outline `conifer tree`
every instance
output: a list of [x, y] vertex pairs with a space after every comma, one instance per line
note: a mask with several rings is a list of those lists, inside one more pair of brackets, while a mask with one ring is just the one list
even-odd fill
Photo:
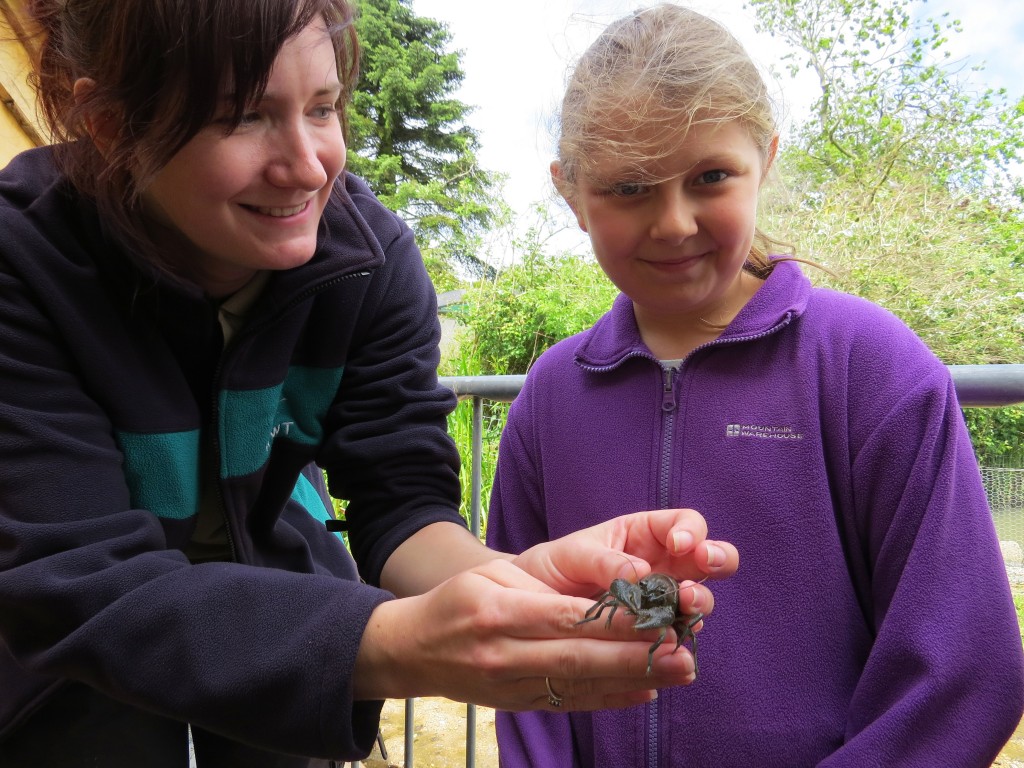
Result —
[[451, 36], [445, 25], [433, 19], [415, 16], [408, 0], [359, 0], [358, 32], [362, 48], [359, 81], [349, 111], [348, 169], [365, 179], [384, 204], [399, 213], [415, 231], [429, 271], [439, 287], [448, 287], [460, 276], [481, 276], [491, 270], [478, 252], [481, 235], [499, 223], [507, 212], [499, 196], [501, 177], [480, 167], [476, 155], [479, 145], [477, 132], [466, 122], [472, 108], [454, 97], [464, 77], [458, 51], [450, 50]]

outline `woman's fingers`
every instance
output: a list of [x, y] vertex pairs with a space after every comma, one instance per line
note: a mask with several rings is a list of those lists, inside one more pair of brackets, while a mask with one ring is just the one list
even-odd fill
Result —
[[[677, 647], [677, 635], [669, 625], [638, 632], [634, 627], [636, 618], [619, 607], [613, 616], [609, 607], [593, 621], [583, 621], [595, 601], [544, 593], [528, 594], [507, 592], [493, 595], [484, 625], [495, 622], [490, 628], [499, 637], [491, 651], [477, 657], [477, 670], [488, 682], [488, 687], [496, 696], [506, 682], [505, 701], [499, 708], [516, 709], [553, 706], [534, 681], [557, 679], [563, 687], [555, 689], [564, 700], [562, 708], [576, 710], [626, 706], [651, 698], [646, 692], [662, 687], [690, 684], [694, 679], [695, 663], [687, 647]], [[702, 612], [713, 608], [713, 599], [703, 586], [690, 583], [682, 586], [683, 601]]]
[[[495, 631], [507, 630], [520, 639], [556, 637], [560, 635], [619, 640], [656, 639], [659, 630], [650, 630], [640, 633], [634, 628], [636, 617], [628, 614], [626, 605], [616, 600], [602, 610], [597, 620], [584, 622], [587, 613], [598, 606], [597, 599], [561, 595], [507, 561], [495, 561], [475, 571], [490, 584], [510, 590], [525, 590], [530, 596], [511, 593], [490, 598], [479, 608], [493, 620]], [[682, 614], [710, 614], [714, 608], [714, 596], [706, 585], [689, 581], [679, 582], [675, 595], [668, 594], [668, 603], [674, 597]], [[484, 587], [474, 586], [469, 590], [476, 591]], [[614, 615], [610, 627], [607, 622]]]
[[[601, 606], [594, 599], [561, 595], [506, 560], [496, 560], [457, 575], [424, 595], [383, 603], [373, 613], [359, 650], [356, 669], [363, 670], [356, 687], [360, 698], [400, 698], [437, 695], [506, 710], [542, 709], [582, 710], [626, 706], [648, 699], [656, 688], [688, 684], [694, 680], [695, 662], [686, 646], [678, 647], [673, 625], [677, 617], [676, 601], [685, 614], [710, 612], [714, 598], [703, 585], [685, 583], [668, 594], [668, 612], [658, 611], [649, 629], [636, 631], [637, 618], [622, 602], [609, 605], [592, 621], [584, 621], [590, 609]], [[548, 692], [544, 682], [552, 681], [556, 696]]]
[[[500, 708], [516, 710], [529, 709], [560, 709], [564, 711], [579, 711], [629, 706], [651, 700], [656, 689], [693, 683], [695, 678], [693, 657], [685, 647], [676, 648], [671, 632], [655, 651], [650, 675], [646, 674], [650, 643], [596, 642], [602, 648], [581, 650], [580, 642], [574, 648], [535, 648], [537, 669], [551, 663], [551, 656], [562, 671], [549, 675], [526, 676], [510, 683], [506, 692], [508, 697]], [[555, 696], [551, 696], [544, 684], [549, 682]], [[546, 640], [543, 645], [556, 642]], [[570, 661], [568, 656], [578, 656]]]

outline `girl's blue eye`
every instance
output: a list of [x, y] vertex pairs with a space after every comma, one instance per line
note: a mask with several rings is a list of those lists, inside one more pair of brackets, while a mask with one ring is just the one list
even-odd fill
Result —
[[260, 118], [259, 112], [247, 112], [242, 115], [239, 125], [246, 125], [251, 124], [257, 122]]
[[644, 185], [638, 182], [622, 182], [624, 183], [615, 184], [611, 189], [612, 193], [617, 196], [626, 197], [634, 196], [642, 193], [644, 189]]
[[720, 170], [713, 170], [702, 173], [698, 178], [698, 182], [702, 184], [713, 184], [725, 180], [728, 176], [727, 172]]

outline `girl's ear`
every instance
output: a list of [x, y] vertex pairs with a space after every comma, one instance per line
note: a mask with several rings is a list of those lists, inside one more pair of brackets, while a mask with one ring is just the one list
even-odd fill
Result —
[[[100, 154], [106, 157], [116, 135], [116, 127], [113, 115], [109, 112], [97, 113], [91, 109], [86, 112], [85, 121], [86, 129]], [[90, 96], [96, 85], [95, 81], [90, 78], [80, 78], [75, 81], [73, 88], [73, 95], [77, 106], [81, 106], [88, 101]]]
[[766, 176], [771, 168], [777, 154], [779, 143], [779, 134], [775, 134], [772, 139], [769, 146], [766, 159], [764, 165], [764, 169], [762, 177]]
[[567, 194], [567, 188], [568, 184], [562, 175], [560, 162], [556, 160], [551, 162], [550, 167], [550, 172], [553, 183], [556, 189], [563, 198], [572, 211], [582, 231], [588, 233], [588, 228], [586, 220], [581, 214], [580, 210], [574, 202], [571, 195]]

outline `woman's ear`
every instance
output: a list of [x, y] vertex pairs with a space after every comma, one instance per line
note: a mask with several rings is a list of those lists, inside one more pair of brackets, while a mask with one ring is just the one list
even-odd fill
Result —
[[568, 183], [562, 175], [562, 170], [560, 161], [556, 160], [551, 162], [550, 167], [550, 172], [553, 183], [556, 189], [563, 198], [572, 211], [576, 219], [581, 230], [588, 233], [588, 228], [586, 220], [581, 214], [579, 209], [568, 192]]
[[109, 112], [98, 113], [87, 106], [91, 95], [96, 86], [95, 81], [90, 78], [80, 78], [75, 81], [73, 88], [73, 95], [76, 105], [80, 107], [85, 106], [85, 126], [95, 146], [102, 155], [107, 156], [116, 135], [116, 127], [113, 115]]

